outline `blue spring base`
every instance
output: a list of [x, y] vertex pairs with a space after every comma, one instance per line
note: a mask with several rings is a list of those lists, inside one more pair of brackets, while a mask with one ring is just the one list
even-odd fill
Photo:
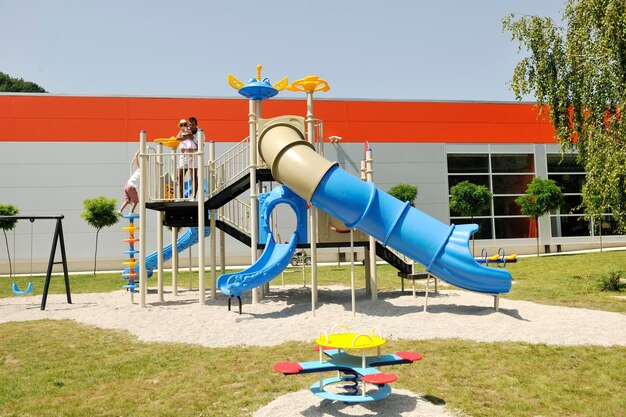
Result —
[[324, 390], [324, 386], [337, 383], [345, 382], [344, 377], [334, 377], [325, 379], [322, 382], [322, 386], [320, 386], [320, 381], [313, 384], [310, 389], [313, 394], [322, 398], [334, 401], [339, 401], [347, 403], [356, 403], [377, 401], [385, 398], [391, 394], [391, 387], [387, 384], [381, 385], [367, 384], [372, 388], [377, 386], [379, 388], [364, 395], [360, 394], [354, 395], [331, 393]]

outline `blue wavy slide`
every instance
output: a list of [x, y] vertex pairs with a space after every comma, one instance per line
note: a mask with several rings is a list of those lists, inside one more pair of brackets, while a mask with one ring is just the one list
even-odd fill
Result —
[[453, 285], [464, 289], [491, 294], [508, 293], [513, 280], [507, 270], [482, 266], [473, 258], [469, 246], [469, 239], [478, 228], [477, 224], [447, 225], [377, 188], [374, 183], [362, 181], [316, 153], [314, 147], [304, 140], [303, 119], [295, 116], [284, 116], [266, 122], [259, 136], [259, 155], [268, 163], [275, 179], [288, 186], [297, 194], [307, 200], [313, 205], [344, 222], [348, 227], [358, 229], [426, 266], [427, 271]]
[[[256, 262], [245, 270], [236, 273], [220, 275], [216, 285], [225, 296], [240, 298], [242, 294], [268, 282], [283, 271], [289, 264], [294, 254], [298, 243], [306, 242], [306, 202], [285, 186], [280, 186], [265, 195], [266, 199], [260, 209], [263, 222], [260, 226], [267, 237], [265, 243], [264, 251]], [[297, 221], [296, 228], [288, 243], [276, 243], [270, 225], [270, 214], [275, 207], [281, 203], [289, 205], [295, 211]]]
[[289, 243], [285, 244], [277, 244], [274, 239], [273, 235], [270, 231], [268, 235], [265, 248], [262, 254], [256, 262], [248, 268], [240, 272], [222, 275], [218, 278], [217, 285], [221, 292], [225, 295], [231, 297], [239, 297], [244, 293], [262, 285], [268, 282], [283, 271], [289, 264], [295, 251], [298, 240], [298, 234], [296, 231], [291, 237]]
[[[179, 253], [198, 243], [199, 233], [197, 227], [189, 227], [177, 240], [177, 249]], [[158, 250], [152, 252], [146, 256], [145, 263], [148, 276], [152, 275], [154, 269], [158, 268]], [[163, 256], [164, 262], [172, 258], [172, 244], [170, 243], [163, 248]], [[204, 236], [207, 237], [210, 235], [210, 227], [205, 227], [205, 231]], [[129, 273], [129, 267], [127, 266], [124, 270], [124, 274]], [[135, 271], [138, 272], [138, 265], [135, 266]]]

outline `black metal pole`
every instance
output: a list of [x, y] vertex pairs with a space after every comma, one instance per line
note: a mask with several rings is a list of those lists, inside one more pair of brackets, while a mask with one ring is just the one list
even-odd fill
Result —
[[49, 288], [54, 261], [57, 244], [59, 236], [59, 224], [62, 219], [57, 219], [53, 240], [50, 254], [46, 276], [42, 298], [41, 305], [41, 310], [45, 310]]
[[62, 225], [61, 219], [57, 219], [57, 225], [59, 232], [59, 238], [62, 260], [61, 262], [63, 267], [65, 285], [67, 302], [72, 305], [70, 286], [70, 282], [69, 279], [67, 262]]

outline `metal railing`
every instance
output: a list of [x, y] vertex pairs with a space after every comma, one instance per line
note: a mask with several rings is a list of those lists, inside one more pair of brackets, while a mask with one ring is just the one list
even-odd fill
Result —
[[314, 133], [314, 144], [316, 152], [322, 156], [324, 156], [324, 125], [322, 120], [318, 119], [314, 119], [313, 123], [314, 125], [313, 129]]
[[[201, 160], [199, 153], [195, 152], [191, 153], [185, 153], [173, 151], [168, 151], [164, 152], [162, 146], [158, 145], [156, 150], [152, 147], [148, 147], [148, 171], [150, 174], [147, 179], [148, 183], [148, 197], [150, 202], [192, 201], [195, 195], [197, 176], [193, 174], [197, 168], [180, 169], [181, 162], [186, 162], [191, 168]], [[208, 169], [203, 163], [202, 169]]]
[[[404, 254], [389, 246], [385, 246], [385, 248], [395, 255], [404, 262], [404, 263], [413, 265], [415, 262], [414, 260]], [[383, 243], [377, 240], [378, 242]]]
[[249, 138], [247, 137], [222, 155], [213, 162], [209, 168], [212, 168], [214, 172], [214, 182], [209, 190], [209, 197], [214, 196], [236, 181], [240, 178], [247, 174], [250, 166], [249, 149]]
[[219, 209], [219, 216], [221, 220], [234, 226], [245, 233], [250, 233], [250, 205], [247, 204], [236, 198], [235, 198]]

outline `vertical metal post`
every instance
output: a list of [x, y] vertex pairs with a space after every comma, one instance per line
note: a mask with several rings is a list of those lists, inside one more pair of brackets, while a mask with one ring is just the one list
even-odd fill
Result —
[[[158, 301], [164, 302], [163, 283], [163, 270], [164, 266], [163, 245], [163, 229], [164, 211], [157, 211], [157, 271]], [[162, 154], [163, 150], [163, 146], [160, 141], [157, 145], [157, 152], [154, 173], [154, 182], [156, 185], [156, 198], [159, 199], [163, 198], [164, 191], [163, 172]]]
[[[365, 276], [365, 288], [366, 296], [371, 296], [371, 269], [370, 254], [369, 247], [364, 248]], [[361, 161], [361, 180], [367, 181], [366, 166], [365, 157]]]
[[[317, 299], [318, 294], [317, 293], [317, 212], [315, 207], [311, 205], [309, 210], [310, 216], [310, 237], [311, 259], [311, 299], [313, 316], [315, 316]], [[313, 91], [307, 91], [307, 112], [306, 116], [307, 136], [307, 141], [314, 146], [314, 128], [313, 105]]]
[[66, 290], [66, 298], [68, 303], [70, 304], [72, 303], [71, 296], [70, 285], [68, 271], [67, 260], [65, 248], [64, 237], [62, 226], [62, 220], [65, 216], [61, 216], [61, 217], [57, 219], [57, 227], [54, 232], [57, 233], [59, 238], [59, 242], [61, 253], [61, 261], [63, 268], [65, 288]]
[[199, 303], [202, 305], [206, 304], [205, 265], [205, 239], [204, 235], [206, 214], [205, 209], [204, 176], [205, 178], [204, 167], [204, 144], [205, 138], [203, 129], [198, 129], [198, 146], [195, 164], [196, 168], [198, 184], [198, 189], [196, 197], [198, 206], [198, 263], [199, 285]]
[[178, 234], [178, 227], [172, 227], [172, 281], [173, 295], [176, 296], [178, 295], [178, 277], [179, 257], [177, 244]]
[[161, 303], [164, 301], [163, 286], [163, 266], [164, 262], [163, 249], [163, 227], [164, 211], [157, 211], [157, 259], [158, 263], [157, 268], [157, 277], [158, 295], [158, 299]]
[[[255, 263], [257, 259], [258, 237], [258, 196], [256, 184], [257, 182], [257, 140], [256, 136], [257, 132], [257, 108], [255, 100], [249, 100], [249, 152], [250, 198], [250, 225], [251, 247], [251, 265]], [[252, 303], [258, 303], [259, 300], [257, 288], [252, 290]]]
[[[217, 270], [216, 232], [216, 219], [218, 211], [216, 209], [212, 209], [210, 213], [210, 247], [211, 269], [211, 300], [216, 301], [216, 290]], [[209, 145], [209, 183], [214, 184], [216, 179], [215, 170], [215, 142], [210, 140]]]
[[[373, 301], [377, 300], [377, 282], [376, 259], [376, 242], [374, 238], [370, 236], [369, 239], [370, 263], [371, 285], [371, 300]], [[371, 148], [368, 148], [366, 152], [366, 157], [365, 161], [366, 167], [366, 177], [368, 182], [373, 182], [373, 157]]]
[[165, 196], [164, 170], [163, 155], [163, 143], [158, 141], [157, 146], [157, 158], [155, 166], [156, 190], [156, 199], [163, 199]]
[[149, 169], [146, 140], [146, 130], [140, 130], [140, 153], [139, 157], [140, 177], [139, 209], [140, 221], [139, 240], [139, 274], [140, 296], [140, 307], [146, 307], [147, 282], [147, 272], [145, 267], [146, 263], [146, 228], [147, 224], [146, 219], [146, 205], [148, 193], [148, 181]]
[[351, 270], [351, 292], [352, 312], [353, 318], [356, 314], [356, 307], [355, 284], [355, 276], [354, 253], [354, 229], [350, 229], [350, 254], [351, 260], [350, 258]]
[[225, 249], [225, 235], [224, 231], [220, 229], [219, 233], [220, 255], [220, 275], [226, 274], [225, 273], [226, 267], [225, 262], [226, 264]]

